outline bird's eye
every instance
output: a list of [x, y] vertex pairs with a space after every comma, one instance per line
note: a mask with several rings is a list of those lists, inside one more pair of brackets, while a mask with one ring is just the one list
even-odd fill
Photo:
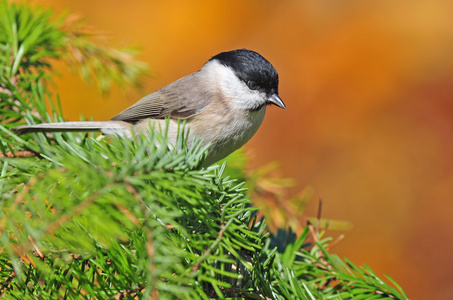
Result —
[[248, 81], [247, 84], [248, 88], [252, 90], [257, 90], [259, 88], [257, 83], [253, 81]]

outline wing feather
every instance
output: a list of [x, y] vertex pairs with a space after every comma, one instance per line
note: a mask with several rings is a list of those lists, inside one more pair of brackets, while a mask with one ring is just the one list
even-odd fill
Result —
[[113, 118], [111, 119], [115, 121], [137, 122], [143, 119], [149, 118], [156, 119], [162, 119], [167, 117], [185, 119], [194, 116], [203, 110], [212, 100], [213, 94], [200, 87], [197, 72], [182, 78], [159, 90], [146, 96]]

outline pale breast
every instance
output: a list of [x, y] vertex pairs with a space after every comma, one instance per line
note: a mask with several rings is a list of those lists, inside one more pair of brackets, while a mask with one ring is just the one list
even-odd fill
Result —
[[209, 142], [211, 146], [207, 157], [204, 166], [208, 166], [224, 158], [244, 145], [256, 132], [262, 123], [265, 113], [265, 106], [261, 110], [245, 114], [239, 113], [229, 113], [222, 115], [216, 113], [202, 114], [210, 120], [208, 122], [200, 121], [198, 117], [191, 120], [190, 125], [191, 131], [195, 132], [199, 138], [202, 138], [205, 143]]

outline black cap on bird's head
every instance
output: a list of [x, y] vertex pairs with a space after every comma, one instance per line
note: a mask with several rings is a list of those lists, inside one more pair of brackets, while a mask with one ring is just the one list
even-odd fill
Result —
[[249, 89], [259, 91], [265, 93], [268, 99], [267, 104], [272, 104], [282, 108], [287, 108], [278, 95], [278, 88], [279, 80], [277, 71], [268, 60], [258, 53], [247, 49], [232, 50], [234, 51], [223, 52], [211, 58], [210, 60], [217, 60], [223, 65], [231, 68], [238, 78], [246, 84]]

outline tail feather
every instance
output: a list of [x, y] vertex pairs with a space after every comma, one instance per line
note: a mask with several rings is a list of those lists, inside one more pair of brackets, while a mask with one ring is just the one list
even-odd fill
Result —
[[19, 135], [28, 133], [43, 132], [82, 132], [101, 131], [107, 134], [114, 132], [126, 134], [130, 133], [130, 128], [131, 124], [121, 121], [80, 121], [76, 122], [45, 123], [34, 125], [29, 125], [19, 126], [11, 129]]

